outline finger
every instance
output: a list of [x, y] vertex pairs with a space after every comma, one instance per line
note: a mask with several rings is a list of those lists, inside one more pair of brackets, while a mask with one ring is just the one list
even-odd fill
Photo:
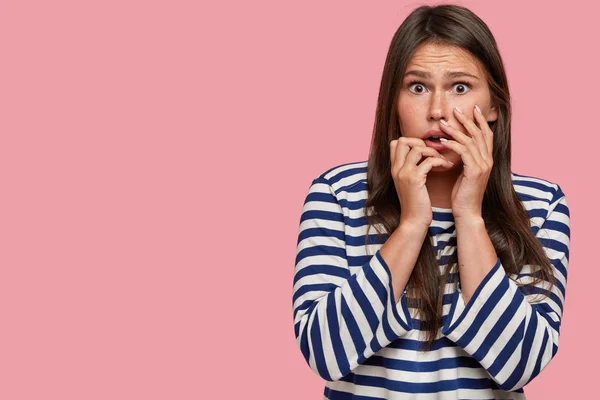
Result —
[[[465, 146], [472, 155], [472, 156], [479, 165], [483, 165], [485, 162], [482, 155], [482, 151], [486, 152], [487, 148], [483, 139], [480, 131], [477, 133], [470, 132], [471, 136], [466, 135], [458, 129], [448, 125], [441, 124], [442, 129], [450, 134], [456, 141]], [[456, 119], [465, 121], [468, 119], [462, 114], [458, 114], [461, 116]], [[470, 123], [474, 125], [474, 121]], [[479, 148], [483, 145], [483, 149]], [[454, 108], [455, 112], [458, 109]]]
[[478, 123], [479, 127], [483, 134], [484, 139], [487, 152], [484, 158], [487, 161], [492, 158], [493, 150], [493, 132], [489, 126], [485, 116], [481, 113], [480, 109], [476, 104], [474, 114], [475, 118]]
[[393, 168], [395, 162], [396, 148], [398, 144], [398, 140], [392, 140], [390, 143], [389, 148], [390, 146], [390, 153], [391, 167]]
[[[471, 144], [471, 146], [466, 146], [455, 141], [451, 140], [442, 140], [443, 144], [447, 147], [451, 149], [461, 156], [463, 163], [466, 167], [472, 167], [479, 168], [481, 167], [480, 162], [483, 162], [483, 160], [478, 160], [476, 156], [473, 154], [474, 144]], [[476, 153], [479, 151], [475, 149]]]
[[398, 139], [398, 143], [395, 156], [396, 160], [396, 167], [398, 171], [402, 167], [406, 160], [407, 155], [413, 147], [426, 147], [425, 142], [418, 138], [414, 138], [402, 137]]
[[443, 159], [443, 156], [436, 150], [429, 147], [425, 147], [419, 146], [417, 147], [413, 147], [410, 151], [406, 157], [405, 163], [413, 167], [416, 167], [418, 162], [424, 157], [437, 157]]
[[461, 122], [468, 129], [473, 141], [475, 145], [472, 151], [473, 155], [479, 163], [487, 163], [487, 152], [488, 150], [487, 143], [484, 137], [484, 134], [476, 123], [476, 116], [477, 112], [475, 109], [474, 114], [475, 121], [470, 119], [464, 114], [459, 113], [465, 123]]
[[457, 128], [452, 126], [448, 121], [441, 120], [440, 127], [444, 132], [449, 134], [452, 138], [459, 143], [466, 145], [471, 138]]
[[454, 114], [459, 122], [463, 125], [473, 138], [475, 138], [479, 132], [480, 133], [481, 133], [479, 129], [473, 120], [469, 118], [460, 110], [456, 107], [454, 109]]
[[417, 174], [421, 175], [422, 174], [426, 174], [434, 167], [439, 166], [443, 167], [450, 168], [455, 164], [450, 161], [435, 157], [430, 157], [421, 163], [416, 169]]

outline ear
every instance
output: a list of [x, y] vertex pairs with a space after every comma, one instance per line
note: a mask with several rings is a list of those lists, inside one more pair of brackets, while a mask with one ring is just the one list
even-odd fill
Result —
[[497, 120], [498, 116], [497, 108], [495, 107], [491, 107], [489, 112], [486, 118], [488, 122], [493, 122]]

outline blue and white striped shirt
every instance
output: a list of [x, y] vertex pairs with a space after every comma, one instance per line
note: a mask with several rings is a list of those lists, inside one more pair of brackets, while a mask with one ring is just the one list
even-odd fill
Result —
[[[324, 399], [525, 399], [523, 387], [542, 371], [558, 351], [560, 325], [565, 296], [570, 240], [570, 216], [565, 196], [559, 185], [537, 178], [512, 173], [513, 185], [530, 218], [532, 232], [539, 238], [553, 266], [556, 282], [550, 297], [533, 294], [526, 295], [509, 277], [524, 283], [530, 282], [531, 266], [525, 265], [518, 276], [507, 274], [499, 257], [466, 305], [457, 285], [449, 280], [444, 297], [442, 326], [430, 352], [419, 351], [426, 332], [420, 330], [415, 308], [409, 307], [405, 291], [397, 304], [394, 299], [390, 270], [379, 251], [383, 243], [372, 229], [369, 233], [369, 246], [364, 246], [367, 227], [363, 206], [367, 196], [366, 173], [367, 161], [339, 165], [326, 171], [313, 180], [304, 204], [300, 221], [293, 285], [293, 318], [297, 343], [310, 368], [325, 380]], [[428, 231], [442, 272], [456, 246], [456, 233], [451, 209], [433, 207], [433, 219]]]

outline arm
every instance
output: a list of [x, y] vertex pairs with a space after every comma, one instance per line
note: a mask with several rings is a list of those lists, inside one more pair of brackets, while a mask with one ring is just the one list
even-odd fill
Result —
[[412, 322], [405, 296], [395, 294], [394, 290], [403, 290], [399, 283], [393, 286], [390, 269], [379, 250], [367, 260], [355, 274], [350, 273], [346, 253], [347, 239], [357, 246], [364, 246], [364, 237], [346, 238], [343, 211], [329, 182], [320, 176], [313, 181], [304, 204], [300, 223], [294, 276], [293, 303], [295, 336], [302, 353], [312, 370], [326, 380], [333, 381], [343, 378], [372, 355], [395, 340], [412, 330]]
[[380, 249], [380, 255], [384, 260], [390, 271], [392, 278], [392, 282], [395, 304], [405, 295], [404, 290], [415, 266], [421, 249], [424, 238], [426, 237], [428, 228], [425, 226], [418, 226], [403, 220], [386, 241]]
[[[532, 293], [526, 295], [507, 275], [498, 256], [466, 303], [461, 293], [461, 283], [452, 300], [450, 312], [442, 327], [442, 333], [461, 347], [481, 364], [501, 389], [509, 391], [517, 390], [527, 384], [547, 366], [558, 350], [559, 333], [565, 295], [570, 241], [570, 215], [565, 196], [559, 186], [550, 203], [547, 216], [542, 226], [536, 233], [552, 264], [556, 283], [549, 297], [542, 297], [540, 293], [549, 286], [547, 281], [540, 282]], [[516, 281], [520, 283], [531, 283], [532, 266], [526, 265]], [[480, 259], [489, 261], [489, 252], [481, 251]], [[474, 253], [470, 259], [463, 262], [473, 265], [477, 263]]]
[[496, 263], [498, 259], [495, 249], [488, 234], [485, 226], [485, 222], [481, 216], [474, 219], [470, 218], [464, 219], [457, 218], [455, 221], [457, 236], [457, 245], [459, 256], [459, 272], [461, 292], [463, 298], [463, 302], [467, 304], [477, 288]]

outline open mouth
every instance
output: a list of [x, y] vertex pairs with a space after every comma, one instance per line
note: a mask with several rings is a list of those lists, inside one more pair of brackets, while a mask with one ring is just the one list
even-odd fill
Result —
[[440, 152], [444, 152], [450, 149], [439, 139], [444, 137], [446, 136], [431, 136], [427, 138], [426, 137], [425, 142], [426, 146], [433, 148]]

